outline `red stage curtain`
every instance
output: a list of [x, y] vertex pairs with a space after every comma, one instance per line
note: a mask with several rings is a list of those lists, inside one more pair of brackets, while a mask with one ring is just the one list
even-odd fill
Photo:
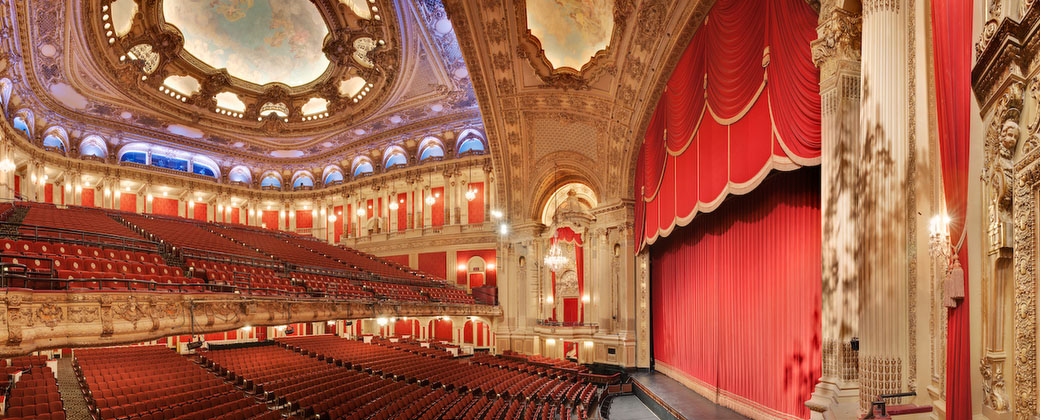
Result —
[[768, 179], [754, 192], [745, 196], [731, 197], [717, 212], [699, 216], [696, 222], [651, 245], [651, 288], [653, 348], [655, 361], [676, 370], [684, 377], [730, 397], [801, 418], [808, 418], [810, 413], [805, 406], [821, 373], [821, 276], [820, 173], [817, 168], [806, 168], [793, 172], [779, 173]]
[[[951, 221], [949, 229], [955, 252], [964, 272], [964, 291], [969, 290], [967, 245], [964, 240], [970, 146], [970, 90], [972, 5], [970, 1], [933, 0], [931, 6], [936, 84], [936, 101], [944, 193], [948, 212]], [[969, 310], [967, 295], [958, 306], [949, 310], [948, 327], [946, 392], [947, 419], [964, 420], [972, 418]]]
[[660, 237], [666, 236], [677, 226], [686, 226], [696, 214], [714, 210], [728, 194], [744, 194], [755, 188], [772, 169], [789, 170], [820, 163], [820, 117], [819, 74], [811, 59], [810, 42], [816, 38], [817, 15], [803, 0], [718, 0], [680, 58], [647, 128], [636, 170], [636, 196], [643, 198], [635, 213], [641, 243], [651, 244]]

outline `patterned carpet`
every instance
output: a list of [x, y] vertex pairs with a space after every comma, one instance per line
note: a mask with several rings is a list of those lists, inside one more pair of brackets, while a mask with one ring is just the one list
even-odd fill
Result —
[[92, 416], [89, 414], [86, 402], [72, 367], [72, 357], [58, 359], [58, 385], [67, 420], [92, 420]]

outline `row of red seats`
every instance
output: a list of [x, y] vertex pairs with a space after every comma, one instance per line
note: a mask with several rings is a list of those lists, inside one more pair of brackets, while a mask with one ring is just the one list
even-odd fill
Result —
[[263, 260], [270, 260], [270, 258], [258, 252], [254, 249], [242, 246], [201, 227], [198, 223], [190, 221], [177, 219], [133, 214], [121, 214], [120, 217], [134, 227], [157, 237], [157, 239], [170, 244], [178, 248], [187, 248]]
[[314, 251], [284, 241], [282, 236], [263, 231], [239, 227], [225, 227], [213, 225], [212, 230], [217, 233], [233, 239], [238, 242], [262, 251], [290, 263], [302, 266], [327, 268], [344, 271], [350, 271], [349, 267]]
[[265, 295], [300, 294], [305, 292], [305, 287], [294, 285], [292, 281], [279, 275], [272, 269], [268, 268], [208, 261], [195, 259], [188, 259], [185, 264], [194, 269], [197, 275], [203, 275], [208, 283], [219, 285], [231, 285], [241, 287], [248, 287], [270, 290], [255, 290], [250, 294]]
[[258, 418], [273, 419], [264, 405], [249, 399], [231, 384], [225, 383], [190, 360], [161, 345], [75, 350], [74, 367], [89, 407], [97, 420], [103, 420], [128, 417], [146, 420], [193, 419], [209, 419], [220, 413], [230, 420], [242, 420]]
[[23, 226], [19, 231], [25, 235], [38, 235], [42, 237], [51, 236], [55, 238], [69, 238], [68, 234], [63, 233], [40, 231], [29, 226], [36, 226], [98, 234], [84, 237], [85, 240], [117, 244], [122, 244], [127, 242], [124, 238], [131, 239], [135, 246], [144, 246], [153, 247], [128, 228], [110, 217], [104, 212], [100, 210], [84, 208], [77, 208], [59, 209], [53, 206], [31, 206], [22, 222]]
[[31, 367], [27, 370], [23, 370], [19, 380], [13, 384], [8, 402], [6, 419], [34, 419], [65, 420], [65, 414], [58, 389], [58, 385], [53, 372], [49, 367]]

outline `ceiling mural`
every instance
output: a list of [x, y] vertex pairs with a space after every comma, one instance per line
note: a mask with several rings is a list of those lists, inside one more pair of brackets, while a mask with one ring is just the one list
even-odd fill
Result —
[[261, 85], [273, 82], [280, 82], [292, 86], [302, 85], [317, 79], [331, 64], [321, 49], [329, 30], [316, 7], [309, 0], [163, 0], [162, 10], [165, 21], [177, 27], [184, 36], [184, 50], [215, 69], [226, 68], [230, 75]]
[[[281, 167], [286, 169], [342, 162], [396, 144], [414, 143], [416, 138], [469, 128], [482, 129], [482, 119], [466, 66], [441, 1], [369, 0], [176, 0], [154, 1], [130, 0], [26, 0], [3, 5], [12, 14], [26, 17], [24, 28], [16, 20], [0, 29], [12, 31], [6, 45], [9, 56], [26, 57], [19, 61], [0, 60], [0, 75], [12, 78], [19, 108], [32, 109], [40, 125], [68, 127], [74, 144], [83, 136], [96, 135], [107, 140], [109, 151], [129, 142], [143, 142], [209, 155], [221, 166]], [[302, 72], [262, 62], [265, 55], [285, 57], [295, 65], [315, 48], [320, 75], [293, 80]], [[215, 59], [200, 64], [206, 53], [193, 54], [192, 36], [204, 36], [207, 47], [224, 59], [240, 53], [249, 67], [241, 73]], [[365, 67], [353, 58], [356, 42], [363, 37], [377, 42], [366, 52], [374, 67]], [[263, 77], [298, 86], [259, 85], [258, 70]], [[359, 16], [358, 10], [369, 10], [369, 20]], [[238, 98], [233, 107], [225, 101], [232, 95]], [[283, 69], [288, 76], [274, 76]]]
[[528, 28], [540, 41], [546, 57], [556, 68], [567, 67], [579, 70], [599, 51], [606, 49], [611, 38], [614, 24], [613, 11], [614, 0], [527, 0], [527, 16]]

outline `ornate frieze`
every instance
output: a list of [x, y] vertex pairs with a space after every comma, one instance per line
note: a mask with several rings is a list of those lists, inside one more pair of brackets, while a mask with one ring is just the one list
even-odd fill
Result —
[[341, 301], [297, 300], [247, 297], [236, 295], [197, 295], [142, 292], [138, 293], [92, 292], [64, 293], [21, 291], [10, 291], [0, 303], [5, 309], [0, 319], [8, 327], [0, 330], [0, 357], [11, 357], [52, 348], [122, 344], [146, 341], [166, 336], [226, 331], [246, 326], [268, 326], [299, 322], [368, 318], [382, 316], [479, 316], [489, 318], [501, 316], [501, 308], [480, 305], [412, 304], [368, 303]]

